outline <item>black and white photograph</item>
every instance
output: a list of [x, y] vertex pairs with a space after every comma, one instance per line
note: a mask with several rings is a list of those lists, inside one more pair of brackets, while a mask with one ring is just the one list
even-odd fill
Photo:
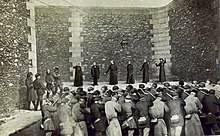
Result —
[[195, 136], [220, 135], [220, 0], [0, 0], [0, 136]]

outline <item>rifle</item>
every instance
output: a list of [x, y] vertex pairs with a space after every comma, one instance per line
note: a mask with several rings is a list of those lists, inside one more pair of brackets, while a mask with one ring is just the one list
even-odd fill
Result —
[[64, 93], [55, 101], [54, 102], [52, 105], [53, 106], [57, 103], [59, 99], [61, 99], [64, 95], [66, 93]]
[[155, 100], [156, 98], [153, 94], [149, 92], [147, 93], [142, 90], [144, 89], [139, 89], [143, 92], [142, 93], [146, 95], [146, 94], [150, 94]]

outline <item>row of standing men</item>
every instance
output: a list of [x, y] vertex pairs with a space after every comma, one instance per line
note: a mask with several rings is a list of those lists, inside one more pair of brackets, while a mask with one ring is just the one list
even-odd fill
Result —
[[[112, 60], [110, 65], [105, 73], [106, 75], [109, 71], [110, 75], [109, 83], [110, 85], [114, 85], [118, 84], [118, 80], [117, 76], [118, 72], [118, 68], [114, 61]], [[75, 70], [75, 75], [74, 86], [78, 86], [77, 87], [84, 85], [83, 84], [82, 70], [79, 63], [78, 65], [73, 67]], [[100, 70], [98, 65], [94, 62], [92, 67], [91, 68], [91, 79], [93, 79], [93, 85], [98, 85], [98, 81], [100, 74]], [[165, 71], [164, 66], [166, 62], [166, 59], [159, 58], [160, 62], [158, 64], [156, 63], [154, 64], [158, 67], [160, 67], [159, 78], [159, 82], [163, 82], [166, 81]], [[127, 67], [127, 76], [126, 83], [129, 84], [133, 84], [135, 83], [134, 76], [134, 69], [132, 63], [131, 65], [131, 61], [129, 61]], [[142, 82], [145, 83], [149, 82], [149, 67], [146, 59], [144, 59], [144, 62], [140, 70], [141, 71], [143, 72], [143, 78]]]

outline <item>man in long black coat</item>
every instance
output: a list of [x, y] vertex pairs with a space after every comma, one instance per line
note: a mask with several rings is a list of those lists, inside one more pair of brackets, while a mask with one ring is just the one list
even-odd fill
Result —
[[143, 81], [141, 82], [145, 83], [149, 82], [149, 67], [146, 59], [144, 59], [144, 62], [141, 68], [141, 71], [143, 71]]
[[96, 85], [98, 85], [98, 81], [100, 73], [99, 66], [95, 63], [97, 62], [94, 62], [92, 67], [91, 70], [91, 78], [93, 79], [93, 83], [94, 87]]
[[163, 82], [166, 81], [166, 78], [164, 66], [166, 62], [166, 59], [160, 58], [160, 60], [159, 58], [160, 62], [158, 65], [157, 62], [155, 65], [158, 67], [160, 67], [159, 76], [159, 82]]
[[105, 74], [107, 74], [110, 70], [110, 79], [109, 84], [112, 85], [118, 84], [117, 75], [118, 69], [116, 65], [114, 63], [112, 59], [111, 64]]
[[129, 61], [127, 67], [127, 82], [125, 83], [130, 84], [134, 84], [135, 83], [133, 75], [133, 64], [132, 66], [131, 61]]
[[83, 85], [83, 83], [82, 70], [80, 65], [78, 62], [78, 65], [73, 67], [75, 70], [75, 75], [74, 86], [78, 87]]

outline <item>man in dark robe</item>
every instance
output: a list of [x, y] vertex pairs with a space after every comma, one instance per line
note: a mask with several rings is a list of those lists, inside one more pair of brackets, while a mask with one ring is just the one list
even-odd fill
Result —
[[83, 85], [83, 83], [82, 70], [79, 62], [78, 65], [73, 67], [75, 70], [75, 75], [74, 86], [78, 87]]
[[125, 83], [130, 84], [134, 84], [135, 83], [133, 75], [133, 64], [132, 66], [131, 61], [129, 61], [127, 67], [127, 82]]
[[95, 63], [97, 62], [94, 62], [92, 67], [91, 70], [91, 77], [93, 80], [93, 84], [94, 86], [97, 85], [99, 84], [97, 83], [99, 78], [100, 73], [99, 66]]
[[166, 62], [166, 59], [160, 58], [159, 61], [160, 59], [160, 63], [158, 64], [156, 63], [155, 65], [158, 67], [160, 67], [159, 78], [159, 82], [162, 82], [166, 81], [166, 78], [164, 66]]
[[109, 84], [112, 85], [118, 84], [117, 75], [118, 70], [116, 65], [114, 63], [112, 59], [111, 64], [105, 74], [107, 74], [110, 70], [110, 80]]
[[144, 59], [144, 62], [141, 68], [141, 71], [143, 71], [143, 81], [141, 82], [145, 83], [149, 82], [149, 75], [148, 70], [149, 72], [149, 67], [146, 59]]

